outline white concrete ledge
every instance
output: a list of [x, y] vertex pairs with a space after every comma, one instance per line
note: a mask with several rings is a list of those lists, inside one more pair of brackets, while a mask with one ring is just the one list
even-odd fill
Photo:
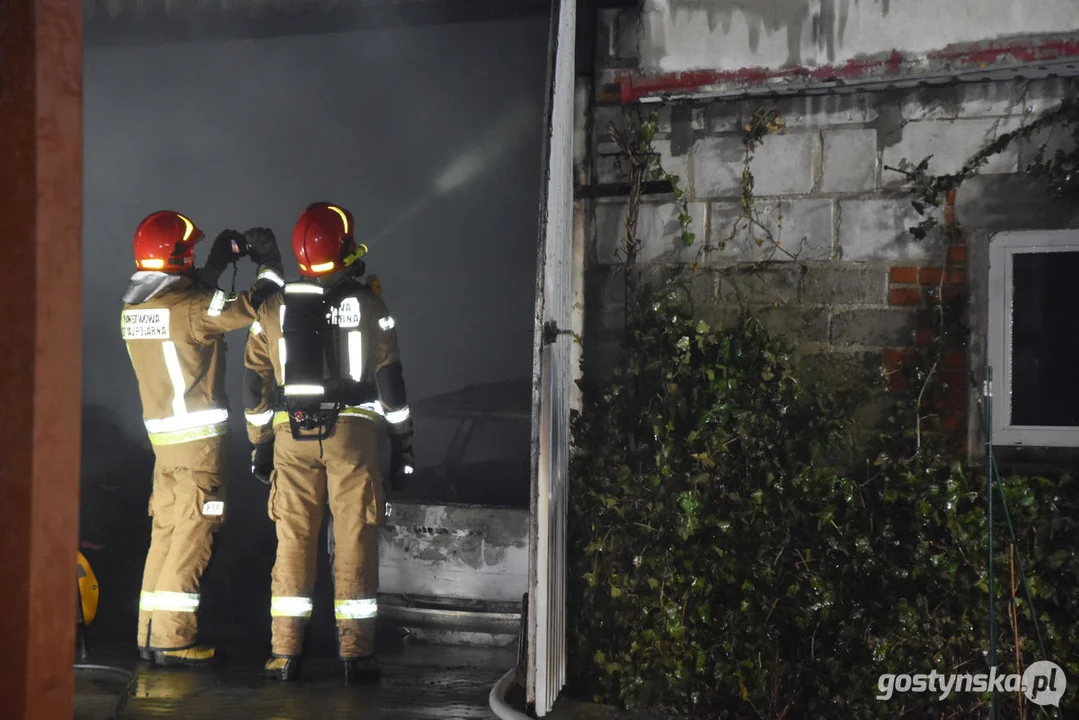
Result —
[[527, 509], [493, 508], [458, 505], [434, 505], [410, 503], [393, 503], [390, 515], [380, 529], [379, 546], [380, 592], [405, 596], [440, 598], [457, 598], [476, 601], [517, 603], [528, 588], [529, 513]]

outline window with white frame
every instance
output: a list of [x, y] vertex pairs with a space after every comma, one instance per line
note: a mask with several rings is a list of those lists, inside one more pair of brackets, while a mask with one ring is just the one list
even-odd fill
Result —
[[988, 360], [993, 370], [993, 444], [1044, 447], [1079, 447], [1079, 230], [1001, 232], [990, 243]]

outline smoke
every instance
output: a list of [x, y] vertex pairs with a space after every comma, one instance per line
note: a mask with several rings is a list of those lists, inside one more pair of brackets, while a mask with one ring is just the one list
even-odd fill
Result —
[[527, 135], [531, 128], [530, 115], [534, 108], [522, 97], [500, 120], [469, 147], [456, 157], [440, 172], [435, 176], [430, 190], [420, 194], [386, 226], [372, 235], [368, 245], [372, 248], [385, 237], [390, 236], [402, 225], [422, 214], [430, 204], [436, 199], [467, 188], [483, 172], [491, 170], [507, 151], [517, 146]]
[[[357, 219], [357, 240], [369, 244], [368, 269], [382, 278], [385, 298], [397, 322], [410, 396], [420, 398], [467, 385], [528, 376], [530, 366], [532, 297], [539, 184], [547, 19], [538, 17], [512, 22], [462, 24], [273, 39], [88, 49], [85, 59], [84, 400], [101, 406], [126, 433], [142, 434], [137, 390], [118, 330], [119, 297], [133, 269], [131, 239], [136, 223], [152, 211], [167, 208], [183, 211], [208, 234], [199, 259], [220, 229], [268, 226], [276, 232], [289, 275], [297, 271], [288, 245], [293, 222], [306, 204], [321, 199], [348, 207]], [[229, 391], [236, 411], [241, 398], [243, 334], [230, 336]], [[252, 281], [253, 267], [243, 265], [236, 280], [241, 287]]]

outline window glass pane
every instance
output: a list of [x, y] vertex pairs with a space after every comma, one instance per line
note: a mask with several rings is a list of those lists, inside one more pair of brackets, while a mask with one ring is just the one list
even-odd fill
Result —
[[1079, 425], [1079, 307], [1079, 252], [1054, 252], [1050, 253], [1015, 253], [1013, 257], [1011, 424], [1023, 426], [1075, 426]]

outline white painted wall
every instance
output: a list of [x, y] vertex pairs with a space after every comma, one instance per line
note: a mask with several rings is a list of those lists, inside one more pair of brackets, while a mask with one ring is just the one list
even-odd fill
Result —
[[953, 45], [1012, 37], [1069, 32], [1079, 30], [1079, 2], [1072, 0], [841, 0], [644, 0], [640, 49], [641, 69], [647, 73], [756, 68], [778, 69], [790, 65], [818, 66], [840, 64], [863, 56], [877, 56], [896, 50], [909, 55], [921, 55]]

